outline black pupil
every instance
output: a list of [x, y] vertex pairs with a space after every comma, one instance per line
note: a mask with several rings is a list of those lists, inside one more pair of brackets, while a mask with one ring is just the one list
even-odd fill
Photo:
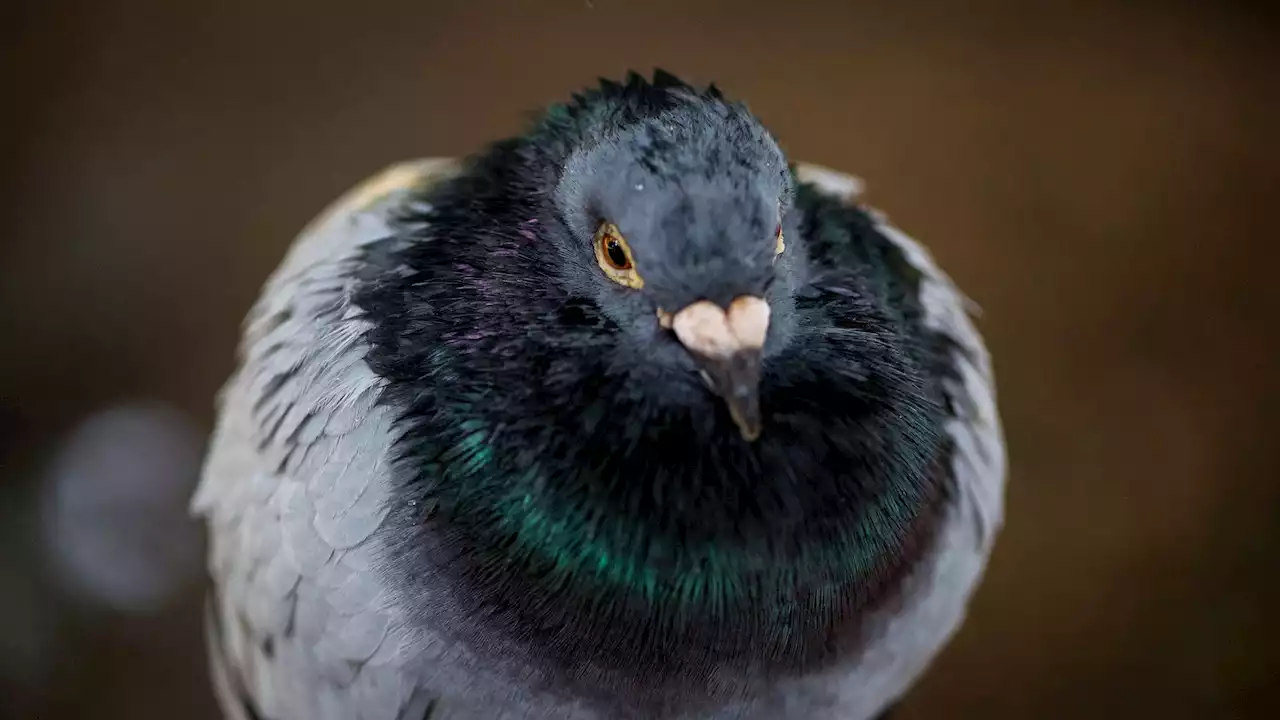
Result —
[[628, 267], [629, 263], [627, 257], [620, 244], [615, 238], [609, 237], [606, 242], [606, 253], [610, 262], [615, 268], [624, 269]]

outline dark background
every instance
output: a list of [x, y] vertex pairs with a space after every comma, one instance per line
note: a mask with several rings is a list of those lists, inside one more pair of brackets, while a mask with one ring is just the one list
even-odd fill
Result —
[[199, 538], [182, 516], [217, 389], [230, 370], [239, 319], [301, 224], [346, 187], [396, 158], [464, 153], [519, 129], [530, 111], [604, 75], [661, 65], [746, 99], [796, 157], [851, 171], [868, 180], [870, 201], [932, 247], [941, 263], [985, 309], [982, 325], [995, 358], [1011, 457], [1007, 526], [967, 625], [906, 702], [904, 718], [1278, 718], [1280, 474], [1277, 452], [1275, 209], [1280, 168], [1274, 18], [1241, 5], [985, 2], [672, 3], [632, 0], [492, 2], [160, 2], [7, 2], [0, 11], [3, 103], [0, 121], [0, 695], [0, 716], [19, 718], [212, 718], [199, 629]]

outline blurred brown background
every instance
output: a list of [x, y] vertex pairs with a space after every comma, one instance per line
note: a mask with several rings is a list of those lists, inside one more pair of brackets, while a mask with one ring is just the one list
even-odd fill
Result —
[[1280, 511], [1273, 248], [1280, 161], [1275, 18], [1241, 5], [961, 2], [672, 3], [631, 0], [508, 2], [160, 2], [8, 2], [0, 12], [5, 110], [0, 121], [0, 346], [0, 716], [19, 718], [213, 718], [199, 633], [199, 538], [181, 517], [218, 386], [229, 371], [240, 317], [295, 232], [318, 208], [361, 177], [400, 157], [465, 153], [520, 128], [528, 111], [606, 75], [661, 65], [746, 98], [796, 156], [866, 177], [872, 202], [925, 242], [985, 310], [983, 325], [996, 360], [1013, 470], [1006, 530], [968, 624], [906, 703], [904, 718], [1277, 718]]

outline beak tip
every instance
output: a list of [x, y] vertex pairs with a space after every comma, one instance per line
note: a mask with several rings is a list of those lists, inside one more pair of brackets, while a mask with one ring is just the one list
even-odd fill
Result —
[[701, 358], [703, 377], [712, 391], [721, 397], [727, 407], [728, 413], [743, 439], [749, 443], [756, 441], [761, 435], [763, 424], [759, 406], [758, 387], [760, 376], [760, 356], [758, 351], [747, 350], [738, 352], [728, 357], [718, 358]]
[[730, 403], [730, 416], [739, 430], [741, 437], [748, 443], [754, 442], [761, 436], [763, 423], [758, 411], [755, 407], [745, 417], [740, 407]]

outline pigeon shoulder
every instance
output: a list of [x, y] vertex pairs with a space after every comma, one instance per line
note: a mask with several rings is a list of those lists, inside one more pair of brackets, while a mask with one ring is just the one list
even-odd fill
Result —
[[207, 614], [211, 666], [220, 703], [229, 718], [256, 720], [295, 718], [421, 718], [433, 701], [396, 669], [400, 651], [387, 598], [368, 572], [374, 557], [371, 539], [385, 520], [389, 456], [394, 433], [389, 411], [377, 402], [382, 383], [364, 363], [366, 323], [352, 303], [363, 252], [395, 235], [394, 215], [421, 190], [456, 171], [449, 159], [425, 159], [393, 165], [348, 192], [321, 213], [299, 235], [245, 320], [236, 371], [218, 395], [218, 420], [191, 510], [207, 522], [210, 544], [209, 567], [214, 583]]

